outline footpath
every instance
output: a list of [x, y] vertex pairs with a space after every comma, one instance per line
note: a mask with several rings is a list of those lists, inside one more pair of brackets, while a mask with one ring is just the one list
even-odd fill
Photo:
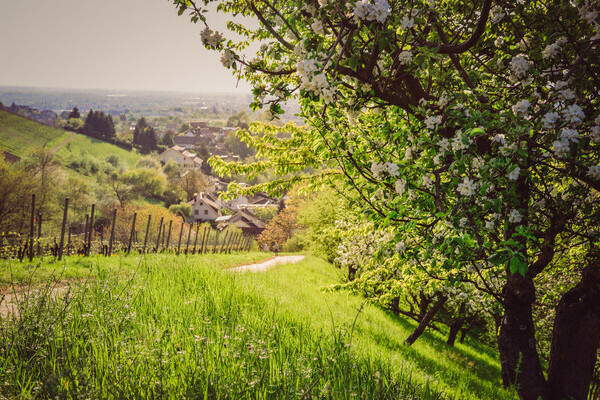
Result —
[[279, 264], [291, 264], [296, 263], [301, 261], [306, 257], [303, 255], [291, 255], [289, 256], [277, 256], [261, 263], [245, 265], [229, 269], [229, 271], [238, 272], [263, 272], [272, 267]]

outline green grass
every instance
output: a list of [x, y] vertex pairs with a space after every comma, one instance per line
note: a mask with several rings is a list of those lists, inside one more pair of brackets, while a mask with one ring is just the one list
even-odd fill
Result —
[[[31, 148], [42, 147], [49, 149], [61, 143], [70, 137], [71, 133], [63, 130], [53, 128], [4, 111], [0, 111], [0, 149], [21, 157], [25, 156]], [[75, 138], [57, 150], [55, 156], [67, 165], [71, 159], [83, 157], [106, 161], [108, 156], [115, 155], [126, 164], [129, 168], [133, 168], [142, 155], [135, 151], [128, 151], [115, 145], [77, 133]]]
[[129, 151], [112, 144], [93, 138], [78, 133], [76, 138], [59, 149], [54, 154], [65, 163], [74, 157], [79, 157], [83, 155], [87, 157], [93, 157], [99, 160], [105, 161], [110, 155], [115, 155], [121, 160], [126, 163], [129, 168], [133, 168], [141, 156], [138, 152]]
[[37, 276], [42, 269], [89, 269], [95, 278], [76, 282], [59, 297], [49, 295], [51, 285], [34, 292], [19, 304], [21, 317], [0, 323], [0, 398], [156, 398], [247, 399], [288, 398], [364, 399], [513, 399], [513, 395], [501, 389], [498, 364], [492, 350], [478, 346], [459, 345], [454, 349], [443, 345], [444, 338], [426, 334], [411, 348], [400, 344], [413, 326], [345, 292], [329, 292], [321, 289], [338, 281], [337, 270], [321, 260], [311, 257], [298, 264], [278, 266], [265, 273], [232, 273], [223, 270], [244, 260], [250, 263], [265, 256], [259, 252], [246, 255], [231, 255], [175, 257], [167, 255], [81, 259], [73, 257], [54, 265], [43, 265], [30, 275]]
[[25, 156], [30, 148], [41, 147], [51, 148], [60, 143], [69, 137], [71, 133], [58, 129], [52, 128], [42, 124], [12, 114], [5, 111], [0, 110], [0, 149], [21, 157]]

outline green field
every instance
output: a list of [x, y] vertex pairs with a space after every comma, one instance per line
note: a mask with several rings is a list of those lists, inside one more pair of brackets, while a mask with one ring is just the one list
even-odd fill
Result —
[[[445, 345], [442, 335], [425, 333], [411, 348], [401, 344], [415, 324], [398, 318], [345, 292], [333, 292], [323, 289], [339, 281], [339, 271], [324, 261], [311, 257], [297, 264], [277, 266], [265, 273], [232, 273], [223, 270], [229, 266], [255, 261], [264, 255], [252, 252], [248, 255], [212, 255], [181, 257], [159, 255], [101, 258], [69, 258], [62, 262], [39, 266], [60, 276], [67, 269], [92, 273], [94, 278], [76, 281], [59, 296], [49, 295], [52, 285], [39, 287], [20, 303], [20, 318], [0, 323], [0, 398], [112, 398], [297, 399], [514, 399], [515, 395], [501, 388], [499, 366], [494, 350], [468, 341], [453, 348]], [[38, 274], [36, 267], [24, 264], [4, 262], [2, 269], [29, 271], [30, 277]]]
[[42, 124], [12, 114], [5, 111], [0, 110], [0, 149], [21, 157], [25, 156], [30, 148], [41, 147], [51, 148], [65, 140], [70, 136], [70, 133], [59, 129], [52, 128]]

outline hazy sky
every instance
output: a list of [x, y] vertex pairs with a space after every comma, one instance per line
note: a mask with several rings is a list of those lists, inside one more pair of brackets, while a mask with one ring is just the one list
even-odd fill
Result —
[[[175, 7], [167, 0], [0, 0], [0, 85], [66, 88], [92, 88], [118, 90], [159, 90], [205, 92], [228, 92], [247, 93], [250, 87], [241, 81], [236, 89], [236, 79], [220, 63], [218, 54], [202, 48], [199, 34], [202, 28], [200, 24], [193, 25], [186, 16], [178, 17]], [[222, 22], [217, 28], [223, 30]]]

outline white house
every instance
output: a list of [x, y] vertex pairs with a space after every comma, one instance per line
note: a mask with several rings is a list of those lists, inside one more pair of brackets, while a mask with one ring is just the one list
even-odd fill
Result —
[[159, 160], [165, 163], [171, 160], [176, 161], [180, 168], [185, 169], [200, 169], [202, 165], [203, 160], [199, 158], [196, 154], [192, 153], [184, 148], [179, 146], [173, 146], [162, 153], [158, 156]]
[[192, 205], [192, 216], [196, 222], [200, 222], [213, 221], [222, 216], [220, 209], [222, 207], [214, 201], [208, 196], [205, 195], [205, 193], [200, 193], [195, 200], [193, 200], [188, 204]]

